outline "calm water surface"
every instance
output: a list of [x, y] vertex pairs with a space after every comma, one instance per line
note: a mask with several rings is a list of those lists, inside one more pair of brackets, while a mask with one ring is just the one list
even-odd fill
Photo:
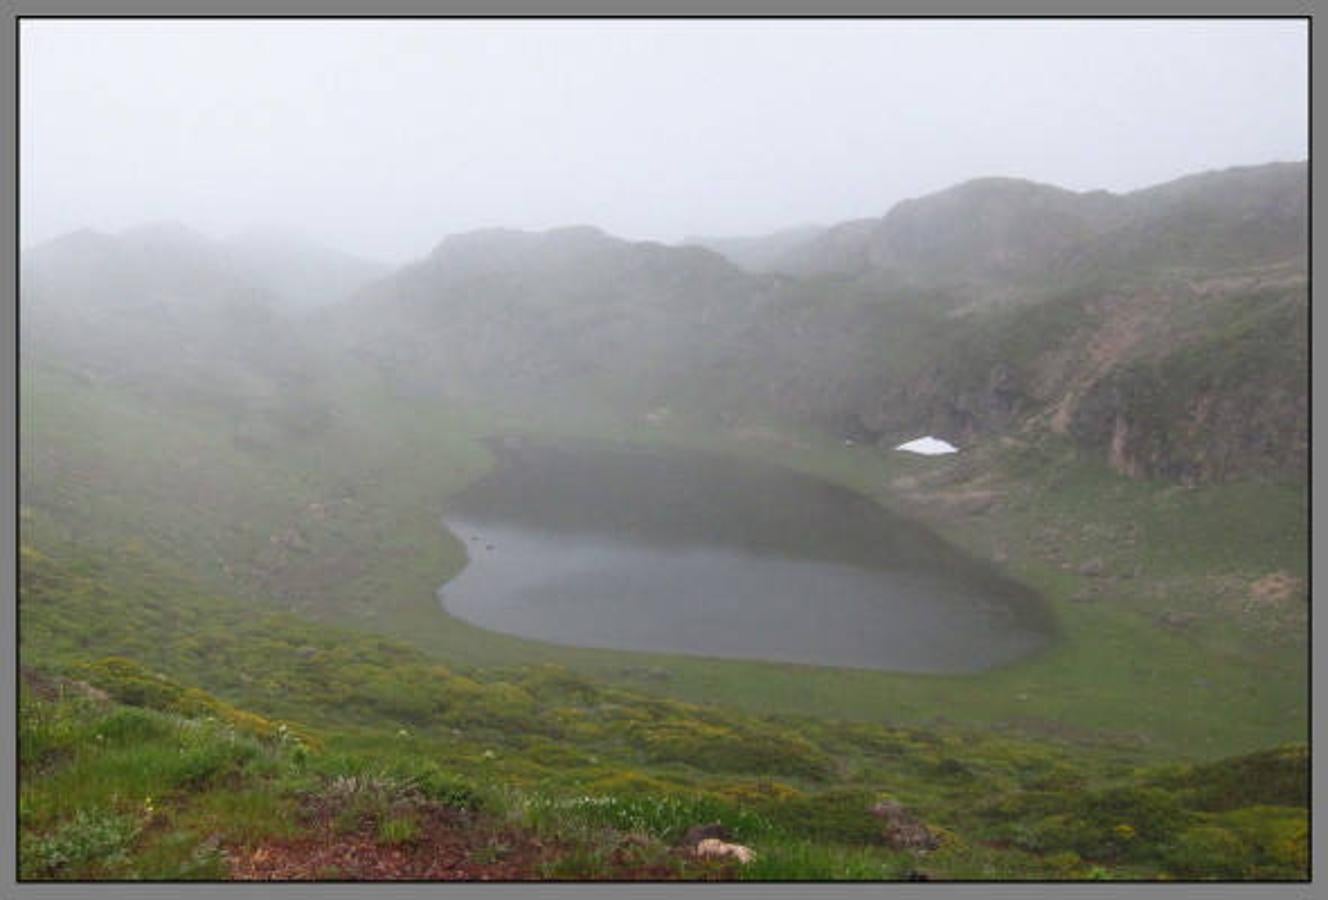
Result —
[[1044, 646], [1052, 638], [1052, 620], [1039, 598], [983, 563], [964, 556], [916, 523], [896, 516], [850, 490], [779, 467], [689, 451], [546, 444], [509, 439], [494, 444], [498, 464], [490, 475], [456, 498], [444, 523], [467, 544], [470, 563], [438, 592], [450, 614], [490, 630], [561, 644], [916, 672], [972, 672], [1010, 661]]

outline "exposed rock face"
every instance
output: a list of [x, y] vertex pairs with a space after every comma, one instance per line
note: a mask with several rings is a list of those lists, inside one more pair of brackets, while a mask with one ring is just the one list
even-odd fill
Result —
[[[985, 435], [1043, 429], [1064, 435], [1126, 476], [1190, 482], [1304, 474], [1308, 447], [1307, 173], [1304, 164], [1278, 164], [1202, 174], [1129, 195], [1079, 194], [1007, 179], [984, 179], [898, 206], [882, 219], [847, 223], [801, 246], [789, 257], [787, 270], [878, 284], [886, 272], [916, 293], [930, 284], [948, 324], [931, 330], [921, 362], [878, 382], [874, 398], [843, 409], [844, 432], [885, 445], [923, 430], [969, 440]], [[893, 354], [913, 352], [901, 343]]]
[[939, 366], [925, 371], [910, 381], [892, 388], [877, 400], [878, 407], [859, 416], [859, 421], [884, 444], [900, 436], [919, 431], [951, 435], [963, 443], [979, 436], [1009, 429], [1031, 408], [1031, 401], [1016, 384], [1008, 367], [998, 363], [975, 383], [957, 383], [953, 373]]
[[1308, 318], [1307, 287], [1304, 283], [1255, 292], [1220, 295], [1220, 309], [1202, 330], [1166, 337], [1100, 374], [1072, 403], [1067, 430], [1082, 446], [1104, 452], [1111, 468], [1130, 477], [1154, 477], [1189, 483], [1262, 475], [1304, 474], [1308, 458]]
[[970, 441], [985, 435], [1045, 431], [1064, 435], [1123, 475], [1191, 483], [1244, 477], [1304, 475], [1308, 456], [1308, 283], [1298, 263], [1290, 262], [1241, 276], [1052, 299], [961, 324], [946, 351], [910, 378], [883, 391], [876, 406], [855, 417], [861, 428], [885, 442], [920, 426]]

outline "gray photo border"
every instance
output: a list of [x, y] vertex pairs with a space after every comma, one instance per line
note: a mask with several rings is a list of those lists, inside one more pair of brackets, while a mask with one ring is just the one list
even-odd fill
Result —
[[[0, 142], [0, 166], [6, 173], [3, 190], [9, 214], [0, 218], [0, 272], [14, 289], [11, 307], [0, 318], [0, 342], [6, 363], [1, 368], [6, 414], [0, 418], [5, 474], [0, 483], [5, 508], [0, 586], [4, 665], [0, 667], [0, 719], [3, 748], [0, 779], [0, 900], [97, 896], [127, 900], [165, 898], [346, 898], [529, 897], [645, 900], [692, 895], [731, 898], [946, 898], [1099, 898], [1125, 896], [1181, 898], [1309, 898], [1317, 893], [1310, 884], [1108, 884], [1062, 883], [840, 884], [634, 884], [630, 883], [434, 884], [265, 884], [210, 883], [20, 884], [16, 882], [16, 760], [17, 446], [18, 429], [17, 386], [17, 78], [18, 18], [22, 16], [566, 16], [763, 16], [1074, 17], [1161, 17], [1312, 16], [1314, 3], [1291, 0], [899, 0], [822, 0], [816, 4], [794, 0], [481, 0], [189, 0], [1, 0], [5, 12], [0, 42], [7, 60], [0, 68], [0, 116], [6, 138]], [[1322, 366], [1312, 375], [1311, 415], [1319, 411], [1328, 390], [1318, 390], [1327, 379]], [[1313, 872], [1326, 872], [1321, 834], [1311, 828]], [[1328, 539], [1311, 531], [1312, 563], [1328, 557]], [[1311, 360], [1328, 327], [1321, 317], [1312, 323]], [[1312, 715], [1312, 760], [1317, 764], [1321, 719]], [[1325, 793], [1323, 778], [1313, 784], [1311, 822]], [[1314, 197], [1311, 159], [1312, 222], [1325, 202]], [[1325, 677], [1321, 666], [1313, 673], [1311, 699]], [[1310, 19], [1311, 63], [1322, 38], [1314, 39]], [[1312, 123], [1311, 148], [1323, 123]], [[1311, 471], [1322, 455], [1311, 447]], [[1312, 512], [1321, 507], [1311, 485]], [[1311, 272], [1322, 254], [1312, 253]]]

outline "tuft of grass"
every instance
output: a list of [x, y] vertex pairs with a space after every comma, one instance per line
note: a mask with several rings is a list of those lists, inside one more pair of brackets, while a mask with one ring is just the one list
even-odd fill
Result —
[[610, 874], [610, 859], [608, 854], [603, 848], [590, 844], [582, 844], [568, 849], [553, 859], [541, 863], [540, 876], [542, 880], [564, 880], [583, 881], [603, 879]]
[[216, 790], [193, 794], [188, 804], [174, 813], [174, 822], [199, 834], [225, 834], [228, 839], [242, 845], [251, 845], [267, 839], [292, 838], [300, 832], [296, 823], [297, 807], [295, 800], [279, 783], [264, 780], [238, 790]]
[[757, 857], [750, 864], [736, 868], [737, 877], [744, 880], [800, 881], [897, 881], [906, 879], [914, 864], [913, 858], [908, 854], [824, 844], [804, 839], [778, 838], [759, 843], [753, 847]]
[[591, 795], [559, 797], [536, 793], [508, 797], [506, 804], [509, 815], [522, 826], [551, 837], [597, 835], [610, 831], [646, 835], [667, 843], [674, 843], [691, 827], [699, 824], [718, 823], [727, 827], [739, 839], [750, 839], [768, 832], [772, 826], [768, 819], [752, 811], [733, 806], [706, 795], [680, 796], [676, 795], [620, 796]]
[[378, 840], [383, 843], [394, 845], [410, 844], [419, 836], [420, 831], [419, 826], [415, 819], [408, 816], [394, 815], [380, 822], [377, 831]]

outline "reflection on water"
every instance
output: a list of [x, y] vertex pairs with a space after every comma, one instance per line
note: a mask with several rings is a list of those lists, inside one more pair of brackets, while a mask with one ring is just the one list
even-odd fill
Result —
[[491, 476], [459, 496], [445, 522], [467, 545], [471, 563], [439, 592], [446, 611], [479, 626], [529, 638], [572, 645], [920, 672], [971, 672], [1012, 660], [1046, 644], [1052, 630], [1049, 617], [1037, 598], [983, 564], [962, 556], [917, 524], [891, 515], [858, 494], [788, 470], [691, 452], [511, 443], [497, 446], [497, 466]]

